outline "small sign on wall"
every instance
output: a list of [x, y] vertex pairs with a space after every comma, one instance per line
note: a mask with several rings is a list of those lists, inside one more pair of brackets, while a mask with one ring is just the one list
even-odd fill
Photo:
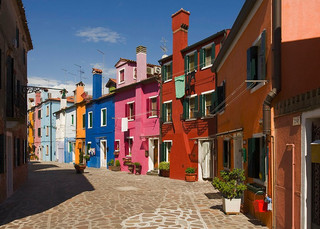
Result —
[[297, 117], [293, 117], [293, 126], [296, 126], [301, 125], [301, 120], [300, 116], [295, 116]]

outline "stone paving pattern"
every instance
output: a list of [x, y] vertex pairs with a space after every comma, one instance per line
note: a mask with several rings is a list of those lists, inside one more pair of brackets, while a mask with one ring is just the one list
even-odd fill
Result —
[[125, 172], [114, 172], [104, 169], [86, 168], [85, 174], [76, 174], [73, 165], [56, 163], [32, 162], [29, 166], [29, 178], [25, 185], [0, 205], [0, 228], [60, 228], [171, 228], [266, 228], [257, 221], [242, 214], [236, 215], [225, 215], [221, 209], [221, 198], [209, 182], [202, 182], [188, 183], [183, 181], [154, 176], [146, 176], [129, 174]]

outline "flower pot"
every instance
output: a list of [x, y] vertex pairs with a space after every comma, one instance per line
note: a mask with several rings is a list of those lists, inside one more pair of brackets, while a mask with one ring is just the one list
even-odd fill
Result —
[[139, 166], [135, 168], [135, 174], [139, 174], [140, 176], [141, 172], [141, 166]]
[[121, 171], [121, 170], [120, 166], [109, 166], [109, 170], [114, 171]]
[[114, 154], [117, 158], [119, 156], [120, 152], [118, 151], [114, 151]]
[[85, 168], [86, 168], [86, 165], [80, 164], [76, 164], [74, 165], [76, 172], [76, 173], [81, 174], [79, 173], [83, 173]]
[[195, 182], [196, 180], [196, 173], [185, 173], [185, 181], [190, 182]]
[[128, 170], [131, 172], [129, 173], [133, 173], [134, 169], [134, 164], [130, 163], [128, 165], [127, 163], [128, 166]]
[[238, 198], [228, 199], [224, 197], [223, 196], [222, 202], [223, 200], [223, 211], [227, 214], [238, 214], [240, 213], [241, 199], [242, 198]]
[[165, 177], [169, 177], [170, 175], [170, 170], [160, 170], [160, 174], [158, 175]]

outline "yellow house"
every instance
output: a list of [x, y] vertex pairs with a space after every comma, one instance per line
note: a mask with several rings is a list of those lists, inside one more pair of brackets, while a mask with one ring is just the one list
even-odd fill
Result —
[[[30, 157], [30, 160], [36, 160], [39, 158], [36, 158], [34, 150], [34, 132], [35, 134], [34, 125], [34, 113], [35, 108], [34, 106], [30, 106], [28, 112], [28, 121], [27, 125], [28, 129], [28, 151], [27, 151]], [[30, 98], [29, 100], [29, 104], [31, 104], [33, 102], [33, 98]]]

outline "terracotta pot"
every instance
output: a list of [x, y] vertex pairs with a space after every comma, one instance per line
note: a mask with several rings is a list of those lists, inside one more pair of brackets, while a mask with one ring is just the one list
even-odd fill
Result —
[[109, 166], [109, 169], [112, 171], [121, 171], [121, 167], [119, 166]]
[[128, 165], [128, 169], [132, 174], [134, 171], [134, 164], [130, 163]]
[[137, 167], [135, 169], [135, 174], [141, 174], [141, 166]]
[[190, 182], [195, 182], [196, 180], [196, 173], [185, 173], [185, 181]]
[[82, 165], [76, 164], [74, 166], [76, 170], [76, 173], [81, 174], [79, 173], [83, 173], [85, 168], [86, 168], [86, 165]]
[[160, 174], [158, 175], [165, 177], [169, 177], [170, 175], [170, 170], [160, 170]]

